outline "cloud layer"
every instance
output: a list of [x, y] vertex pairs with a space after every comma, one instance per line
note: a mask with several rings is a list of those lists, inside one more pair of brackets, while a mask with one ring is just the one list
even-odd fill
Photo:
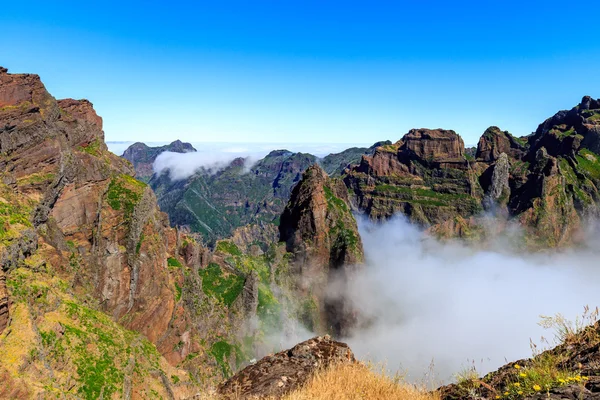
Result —
[[371, 324], [355, 331], [347, 340], [359, 358], [386, 362], [391, 370], [402, 369], [409, 373], [409, 379], [417, 380], [423, 377], [433, 360], [437, 378], [446, 381], [463, 368], [474, 363], [480, 373], [488, 372], [510, 361], [531, 356], [529, 339], [539, 343], [540, 336], [552, 337], [552, 333], [545, 331], [538, 325], [540, 315], [553, 315], [559, 312], [572, 319], [582, 312], [585, 305], [595, 306], [600, 304], [600, 270], [598, 266], [598, 252], [591, 248], [551, 254], [516, 254], [508, 247], [496, 246], [494, 251], [477, 250], [458, 243], [442, 243], [427, 237], [419, 229], [400, 218], [376, 225], [361, 219], [359, 225], [365, 248], [367, 264], [364, 270], [354, 281], [348, 295]]

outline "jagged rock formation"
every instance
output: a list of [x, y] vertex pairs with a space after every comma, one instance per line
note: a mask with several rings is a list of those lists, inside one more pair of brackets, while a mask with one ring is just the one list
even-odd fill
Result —
[[363, 156], [360, 165], [351, 168], [345, 176], [343, 181], [353, 194], [353, 204], [374, 219], [386, 219], [399, 212], [405, 214], [415, 222], [428, 225], [441, 223], [457, 216], [467, 217], [477, 213], [481, 208], [479, 199], [484, 193], [477, 180], [477, 173], [464, 156], [464, 145], [462, 139], [453, 131], [420, 129], [411, 131], [395, 144], [379, 147], [372, 156]]
[[[505, 206], [510, 196], [510, 187], [509, 183], [510, 173], [510, 165], [508, 157], [506, 153], [501, 153], [496, 159], [494, 164], [485, 171], [480, 180], [483, 187], [487, 187], [483, 204], [486, 209], [493, 209], [495, 206], [500, 205]], [[489, 184], [483, 182], [485, 178], [491, 172]]]
[[485, 131], [479, 141], [475, 155], [475, 158], [487, 163], [496, 161], [503, 152], [508, 155], [513, 159], [521, 159], [527, 150], [527, 143], [525, 139], [515, 137], [507, 131], [501, 131], [498, 127], [492, 126]]
[[279, 398], [288, 393], [299, 388], [306, 382], [318, 371], [336, 363], [350, 363], [355, 362], [354, 355], [348, 346], [344, 343], [334, 341], [326, 337], [317, 337], [298, 344], [292, 348], [264, 358], [240, 371], [231, 378], [219, 386], [218, 393], [226, 398]]
[[153, 169], [153, 165], [158, 155], [166, 151], [181, 153], [196, 152], [196, 149], [189, 143], [185, 143], [177, 140], [167, 145], [156, 147], [150, 147], [143, 143], [137, 142], [128, 147], [123, 154], [122, 157], [126, 159], [132, 163], [135, 170], [135, 174], [136, 178], [147, 183], [154, 173]]
[[404, 213], [412, 221], [430, 228], [432, 232], [441, 237], [459, 236], [478, 241], [487, 233], [479, 224], [477, 217], [484, 208], [496, 212], [497, 216], [517, 220], [524, 228], [523, 244], [529, 247], [548, 247], [565, 246], [582, 239], [583, 220], [598, 215], [600, 172], [599, 155], [594, 151], [600, 151], [600, 101], [585, 96], [578, 106], [569, 111], [561, 111], [541, 124], [533, 135], [525, 138], [518, 138], [495, 127], [488, 128], [481, 137], [474, 157], [463, 152], [462, 139], [452, 131], [419, 129], [411, 131], [395, 144], [379, 147], [372, 156], [364, 156], [359, 165], [348, 170], [343, 180], [352, 192], [351, 201], [354, 206], [374, 219], [386, 219], [397, 213]]
[[344, 170], [352, 165], [359, 163], [363, 155], [372, 155], [377, 147], [393, 144], [389, 141], [383, 141], [377, 142], [368, 148], [361, 148], [357, 147], [349, 148], [339, 153], [332, 153], [319, 160], [319, 164], [328, 175], [332, 177], [339, 177], [344, 171]]
[[469, 380], [445, 386], [439, 389], [443, 400], [464, 400], [510, 398], [516, 397], [524, 399], [538, 400], [547, 399], [600, 399], [600, 321], [584, 329], [578, 334], [568, 337], [565, 342], [530, 359], [512, 362], [491, 373], [479, 379]]
[[525, 177], [511, 182], [511, 197], [508, 204], [511, 214], [518, 216], [520, 223], [527, 228], [531, 241], [546, 246], [561, 246], [568, 245], [582, 238], [581, 232], [585, 219], [598, 215], [598, 208], [600, 180], [598, 154], [593, 152], [599, 150], [600, 140], [598, 133], [600, 126], [600, 103], [587, 97], [582, 98], [582, 103], [569, 111], [561, 111], [541, 124], [533, 135], [529, 137], [529, 151], [520, 162], [526, 166]]
[[[344, 285], [346, 280], [350, 279], [352, 266], [362, 263], [364, 257], [361, 240], [348, 201], [346, 188], [340, 180], [331, 178], [316, 164], [306, 170], [300, 183], [294, 187], [290, 200], [282, 215], [279, 228], [281, 241], [286, 243], [286, 250], [293, 254], [293, 273], [299, 277], [295, 280], [300, 282], [299, 289], [303, 297], [313, 297], [322, 312], [322, 320], [319, 324], [335, 335], [344, 335], [352, 324], [354, 319], [354, 312], [351, 306], [335, 296], [331, 299], [326, 296], [328, 284]], [[318, 329], [314, 321], [310, 324], [313, 329]]]

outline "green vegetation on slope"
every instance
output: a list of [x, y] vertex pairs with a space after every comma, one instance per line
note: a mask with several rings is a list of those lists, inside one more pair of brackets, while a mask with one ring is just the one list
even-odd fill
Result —
[[125, 218], [129, 219], [133, 213], [135, 206], [140, 200], [143, 192], [147, 185], [128, 175], [122, 174], [112, 179], [109, 185], [106, 196], [108, 204], [115, 210], [123, 210], [125, 214]]
[[202, 278], [202, 288], [205, 294], [216, 298], [228, 306], [232, 304], [242, 291], [244, 283], [244, 278], [232, 273], [224, 273], [219, 265], [215, 263], [211, 263], [204, 269], [199, 270], [199, 273]]

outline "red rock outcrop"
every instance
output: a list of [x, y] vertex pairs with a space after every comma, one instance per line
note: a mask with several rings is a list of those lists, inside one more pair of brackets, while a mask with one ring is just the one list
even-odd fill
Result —
[[[77, 290], [88, 292], [97, 299], [102, 309], [127, 327], [143, 333], [175, 364], [188, 354], [173, 357], [171, 349], [188, 329], [185, 315], [174, 321], [174, 316], [182, 313], [175, 300], [174, 276], [167, 267], [167, 256], [177, 253], [176, 232], [169, 226], [167, 216], [158, 209], [155, 196], [149, 187], [131, 178], [133, 171], [129, 163], [107, 151], [101, 121], [88, 100], [55, 100], [47, 91], [37, 75], [8, 73], [3, 68], [0, 72], [0, 154], [0, 173], [7, 190], [22, 199], [21, 203], [30, 203], [33, 209], [31, 224], [39, 237], [32, 246], [63, 276], [68, 277], [73, 273], [64, 267], [76, 262], [78, 270], [72, 279]], [[19, 238], [10, 238], [0, 248], [0, 260], [23, 251], [31, 252]], [[0, 313], [5, 314], [7, 301], [0, 300]]]
[[461, 137], [455, 131], [439, 129], [434, 130], [426, 129], [412, 129], [401, 140], [402, 143], [399, 149], [399, 153], [408, 158], [416, 158], [422, 162], [427, 163], [437, 162], [438, 163], [449, 163], [453, 162], [464, 163], [464, 143]]
[[484, 162], [495, 162], [503, 152], [513, 159], [521, 159], [526, 151], [526, 140], [516, 138], [507, 131], [501, 131], [498, 127], [492, 126], [487, 129], [479, 140], [475, 157]]
[[298, 344], [292, 348], [264, 358], [240, 371], [231, 378], [219, 386], [218, 393], [226, 398], [240, 399], [253, 398], [279, 398], [292, 391], [299, 388], [305, 383], [318, 371], [336, 363], [350, 363], [355, 362], [354, 355], [348, 346], [344, 343], [334, 341], [327, 336], [314, 338]]
[[483, 191], [477, 180], [478, 172], [477, 166], [467, 161], [464, 155], [464, 142], [454, 131], [444, 130], [413, 129], [393, 145], [385, 145], [378, 148], [372, 156], [363, 156], [360, 165], [348, 169], [344, 181], [346, 185], [354, 194], [351, 199], [354, 206], [364, 211], [373, 219], [386, 219], [399, 212], [408, 215], [412, 221], [428, 226], [444, 222], [457, 216], [468, 217], [481, 211], [480, 200], [483, 196]]

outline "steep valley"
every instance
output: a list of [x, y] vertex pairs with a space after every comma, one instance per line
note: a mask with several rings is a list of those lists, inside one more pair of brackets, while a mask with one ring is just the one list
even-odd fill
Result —
[[[419, 368], [439, 341], [446, 382], [460, 357], [489, 350], [495, 361], [486, 371], [502, 366], [507, 347], [530, 332], [529, 327], [512, 335], [498, 335], [507, 323], [503, 318], [531, 317], [541, 305], [571, 307], [586, 299], [595, 300], [597, 244], [588, 232], [598, 215], [600, 173], [600, 101], [585, 96], [579, 105], [546, 119], [531, 136], [517, 137], [494, 126], [484, 132], [475, 151], [467, 151], [459, 133], [441, 129], [413, 129], [396, 142], [379, 142], [370, 148], [354, 148], [319, 159], [312, 154], [275, 150], [250, 166], [242, 157], [223, 167], [200, 169], [185, 179], [172, 179], [168, 172], [154, 173], [153, 163], [163, 153], [194, 153], [192, 145], [178, 141], [157, 149], [136, 142], [121, 158], [109, 152], [104, 141], [103, 122], [88, 100], [54, 99], [36, 74], [13, 74], [0, 67], [0, 376], [3, 382], [0, 398], [138, 399], [143, 398], [192, 399], [249, 394], [284, 396], [299, 388], [324, 368], [340, 364], [358, 365], [350, 348], [336, 339], [348, 340], [361, 359], [383, 359], [398, 364], [411, 358]], [[560, 379], [586, 376], [579, 393], [597, 393], [598, 325], [558, 346]], [[479, 387], [449, 386], [431, 395], [437, 398], [535, 398], [536, 392], [499, 394], [491, 386], [504, 387], [516, 377], [501, 373], [472, 379]], [[546, 392], [566, 389], [575, 397], [575, 382], [562, 382], [549, 378]], [[579, 288], [555, 303], [543, 295], [561, 290], [560, 285]], [[515, 301], [503, 301], [508, 286], [519, 288]], [[482, 326], [493, 326], [498, 337], [486, 338]], [[529, 282], [543, 284], [539, 289], [528, 289]], [[470, 331], [469, 343], [458, 345]]]

